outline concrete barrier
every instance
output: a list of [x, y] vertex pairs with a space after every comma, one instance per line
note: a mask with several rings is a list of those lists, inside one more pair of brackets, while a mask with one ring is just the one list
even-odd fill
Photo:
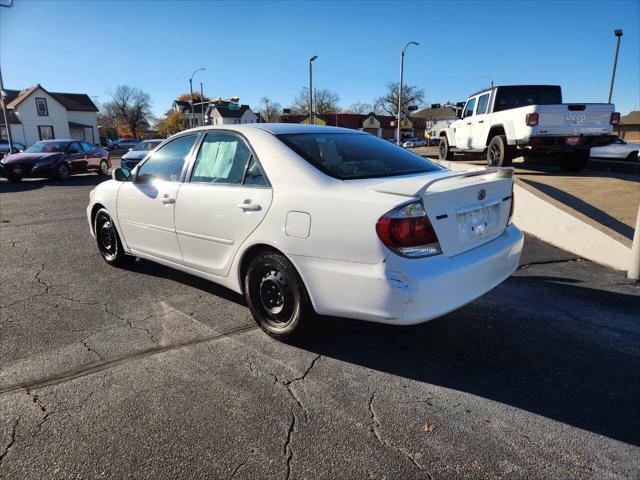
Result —
[[[532, 187], [516, 179], [514, 187], [515, 205], [513, 217], [513, 222], [524, 231], [560, 248], [573, 253], [578, 256], [615, 269], [627, 271], [631, 265], [631, 248], [612, 238], [604, 232], [572, 215], [569, 207], [561, 208], [547, 200], [545, 196]], [[431, 160], [446, 168], [457, 171], [477, 168], [479, 166], [462, 162]]]

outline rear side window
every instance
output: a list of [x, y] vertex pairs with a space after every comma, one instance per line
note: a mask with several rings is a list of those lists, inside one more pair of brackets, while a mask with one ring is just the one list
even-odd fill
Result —
[[166, 181], [180, 181], [181, 175], [185, 160], [191, 149], [196, 139], [196, 135], [185, 135], [174, 140], [166, 144], [161, 148], [153, 153], [139, 168], [136, 180], [146, 182], [154, 179], [158, 179]]
[[240, 138], [234, 135], [215, 133], [208, 133], [205, 138], [198, 153], [193, 170], [191, 181], [209, 183], [240, 184], [244, 174], [244, 170], [251, 153], [245, 142]]
[[499, 87], [497, 93], [493, 111], [496, 112], [531, 105], [541, 105], [562, 104], [562, 99], [561, 90], [559, 86], [538, 86], [534, 85], [530, 86], [515, 86]]
[[476, 111], [476, 115], [484, 114], [487, 112], [487, 108], [489, 99], [489, 94], [484, 94], [478, 98], [478, 105]]
[[430, 172], [440, 170], [440, 167], [411, 152], [372, 135], [365, 134], [335, 133], [311, 133], [307, 134], [284, 134], [276, 137], [299, 155], [321, 171], [331, 176], [342, 180], [381, 177]]

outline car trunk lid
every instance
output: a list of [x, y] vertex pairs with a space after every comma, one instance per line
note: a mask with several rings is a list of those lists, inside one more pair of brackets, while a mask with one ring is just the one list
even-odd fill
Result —
[[438, 238], [442, 252], [448, 256], [454, 256], [477, 247], [493, 240], [502, 234], [508, 223], [512, 198], [513, 168], [488, 168], [456, 173], [450, 171], [429, 175], [426, 180], [424, 176], [416, 177], [391, 179], [371, 187], [375, 191], [421, 199]]

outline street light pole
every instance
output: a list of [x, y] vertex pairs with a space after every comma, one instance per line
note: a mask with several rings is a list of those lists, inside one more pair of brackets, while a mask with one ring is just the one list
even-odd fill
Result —
[[313, 55], [309, 60], [309, 118], [309, 122], [311, 125], [315, 125], [315, 119], [313, 109], [313, 86], [312, 75], [313, 77], [312, 68], [312, 62], [316, 60], [318, 57], [317, 55]]
[[[6, 106], [6, 97], [2, 77], [1, 68], [0, 71], [0, 104], [2, 108], [5, 127], [7, 131], [8, 149], [9, 154], [13, 153], [13, 144], [12, 137], [11, 126], [9, 122], [7, 109]], [[0, 7], [4, 7], [8, 8], [12, 6], [12, 1], [14, 0], [9, 0], [7, 4], [0, 4]]]
[[623, 33], [622, 29], [617, 29], [613, 32], [617, 38], [617, 42], [616, 47], [614, 59], [610, 87], [608, 101], [608, 103], [611, 103], [614, 83], [617, 65], [617, 62], [620, 44], [621, 37]]
[[397, 145], [401, 145], [401, 127], [402, 105], [403, 79], [403, 70], [405, 51], [410, 45], [414, 45], [419, 46], [418, 42], [411, 41], [407, 43], [401, 53], [400, 70], [400, 79], [398, 101], [397, 124]]
[[203, 67], [195, 70], [194, 71], [191, 76], [189, 80], [190, 89], [191, 103], [191, 108], [190, 123], [189, 121], [190, 128], [193, 128], [193, 121], [195, 113], [194, 108], [194, 100], [193, 93], [192, 80], [194, 76], [198, 71], [202, 71], [206, 69]]
[[201, 112], [202, 126], [206, 125], [205, 124], [205, 114], [204, 99], [203, 88], [203, 84], [204, 83], [200, 82], [200, 87], [201, 99], [200, 103], [201, 107]]

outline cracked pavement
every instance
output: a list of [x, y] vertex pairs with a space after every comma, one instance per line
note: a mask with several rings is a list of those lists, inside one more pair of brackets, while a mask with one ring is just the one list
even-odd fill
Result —
[[86, 174], [66, 181], [27, 181], [18, 186], [0, 182], [0, 479], [100, 478], [306, 479], [574, 478], [637, 478], [640, 470], [640, 287], [627, 281], [622, 274], [585, 261], [528, 237], [520, 269], [500, 287], [460, 310], [420, 326], [399, 328], [336, 318], [322, 318], [318, 336], [291, 346], [276, 342], [257, 329], [241, 297], [216, 285], [142, 260], [125, 269], [111, 268], [98, 256], [84, 216], [89, 191], [101, 179]]

